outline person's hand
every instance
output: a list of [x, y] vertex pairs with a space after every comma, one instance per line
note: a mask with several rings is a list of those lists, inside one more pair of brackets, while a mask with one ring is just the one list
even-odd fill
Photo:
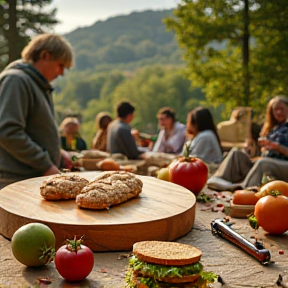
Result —
[[259, 147], [260, 145], [262, 147], [267, 145], [270, 141], [265, 137], [259, 137], [258, 140]]
[[54, 175], [59, 173], [59, 169], [54, 165], [50, 167], [43, 175], [45, 176]]
[[243, 148], [245, 152], [249, 155], [251, 154], [252, 147], [253, 143], [253, 140], [251, 138], [247, 138], [245, 141], [244, 147]]
[[265, 148], [268, 150], [274, 150], [278, 151], [279, 147], [279, 143], [278, 142], [274, 142], [267, 140], [265, 144]]
[[131, 129], [131, 133], [134, 138], [137, 138], [139, 135], [139, 131], [136, 129]]
[[139, 157], [140, 159], [145, 160], [147, 159], [147, 153], [143, 152], [145, 153], [140, 154]]
[[62, 162], [61, 166], [64, 166], [60, 168], [63, 168], [71, 170], [73, 166], [73, 164], [69, 154], [65, 150], [61, 149], [61, 164]]

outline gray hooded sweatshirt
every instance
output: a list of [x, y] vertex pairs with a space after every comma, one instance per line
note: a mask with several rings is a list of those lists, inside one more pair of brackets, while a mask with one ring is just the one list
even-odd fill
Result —
[[54, 117], [54, 107], [51, 93], [53, 89], [50, 84], [32, 65], [19, 61], [15, 61], [8, 66], [0, 75], [0, 179], [11, 179], [20, 180], [40, 176], [53, 165], [60, 166], [60, 148], [58, 130], [57, 124]]

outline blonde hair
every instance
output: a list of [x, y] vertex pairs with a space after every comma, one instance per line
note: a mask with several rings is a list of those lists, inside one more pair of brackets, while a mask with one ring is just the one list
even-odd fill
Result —
[[63, 131], [66, 125], [70, 124], [74, 124], [78, 126], [80, 126], [80, 123], [77, 117], [66, 117], [66, 119], [65, 117], [59, 127], [59, 130], [62, 131]]
[[61, 36], [52, 34], [40, 34], [31, 41], [28, 44], [22, 51], [21, 55], [24, 62], [30, 62], [35, 63], [40, 59], [42, 51], [47, 51], [51, 56], [55, 60], [60, 60], [64, 61], [66, 67], [68, 68], [72, 66], [73, 62], [73, 50], [70, 43]]
[[268, 103], [266, 110], [265, 120], [262, 130], [261, 128], [260, 136], [264, 137], [265, 136], [266, 136], [272, 131], [275, 126], [279, 124], [275, 118], [273, 114], [273, 107], [280, 102], [284, 103], [288, 108], [288, 99], [284, 96], [275, 96], [275, 97], [271, 99]]

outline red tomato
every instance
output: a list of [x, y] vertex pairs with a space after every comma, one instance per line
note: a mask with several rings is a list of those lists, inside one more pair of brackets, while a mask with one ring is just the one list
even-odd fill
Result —
[[288, 230], [288, 198], [282, 195], [276, 196], [268, 195], [259, 199], [255, 206], [254, 214], [258, 222], [258, 225], [262, 227], [266, 232], [273, 234], [282, 234]]
[[243, 189], [245, 190], [239, 190], [235, 191], [233, 198], [233, 202], [234, 204], [245, 205], [255, 205], [259, 199], [260, 198], [256, 197], [254, 192], [252, 191], [247, 190]]
[[208, 167], [201, 159], [192, 157], [181, 157], [170, 164], [169, 169], [169, 177], [170, 181], [186, 188], [193, 192], [197, 196], [201, 191], [207, 182], [208, 176]]
[[69, 281], [79, 281], [85, 279], [89, 275], [93, 268], [94, 264], [94, 258], [92, 250], [86, 246], [81, 244], [81, 239], [76, 241], [76, 239], [68, 242], [68, 244], [61, 247], [57, 250], [54, 261], [57, 270], [61, 276], [65, 279]]

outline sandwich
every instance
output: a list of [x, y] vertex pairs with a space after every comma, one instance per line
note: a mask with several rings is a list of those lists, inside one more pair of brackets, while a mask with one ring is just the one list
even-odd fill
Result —
[[218, 276], [216, 274], [209, 272], [204, 272], [202, 264], [199, 262], [202, 255], [201, 250], [189, 245], [174, 242], [152, 241], [141, 241], [143, 242], [138, 242], [133, 245], [133, 255], [130, 259], [128, 269], [125, 276], [126, 288], [199, 288], [207, 287], [208, 283], [212, 283], [216, 281]]

